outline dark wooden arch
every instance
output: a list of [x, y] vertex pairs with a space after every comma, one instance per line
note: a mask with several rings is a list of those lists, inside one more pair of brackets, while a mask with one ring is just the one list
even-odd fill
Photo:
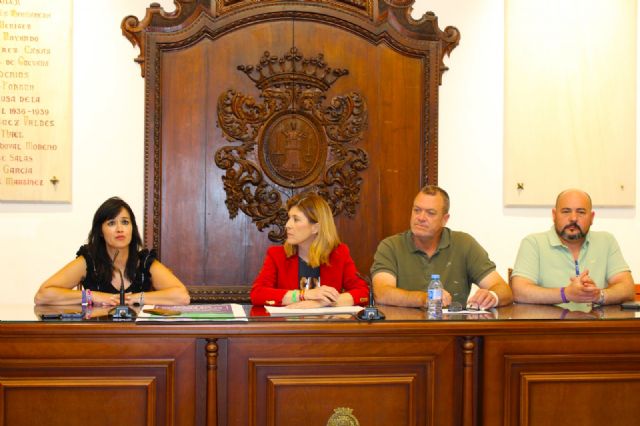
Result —
[[[349, 69], [325, 94], [325, 104], [347, 93], [355, 93], [366, 101], [368, 123], [362, 135], [349, 143], [367, 153], [368, 167], [358, 172], [359, 187], [352, 215], [338, 213], [335, 219], [342, 239], [349, 245], [359, 270], [367, 272], [379, 240], [407, 228], [411, 203], [416, 192], [425, 183], [437, 183], [438, 90], [445, 67], [443, 60], [459, 43], [460, 35], [454, 26], [440, 31], [435, 14], [429, 12], [417, 21], [410, 16], [411, 1], [344, 0], [291, 1], [223, 0], [175, 0], [176, 10], [168, 14], [157, 4], [150, 4], [142, 21], [131, 15], [122, 20], [122, 32], [141, 51], [135, 62], [140, 63], [145, 85], [145, 242], [159, 249], [161, 258], [190, 288], [194, 301], [245, 300], [250, 284], [260, 268], [266, 248], [273, 243], [252, 222], [252, 218], [242, 213], [230, 218], [223, 181], [224, 171], [215, 165], [214, 154], [229, 143], [216, 121], [218, 96], [228, 90], [244, 93], [259, 102], [261, 93], [250, 79], [237, 69], [239, 65], [257, 64], [266, 51], [278, 57], [295, 48], [306, 58], [319, 55], [333, 68]], [[286, 195], [305, 189], [280, 189]]]

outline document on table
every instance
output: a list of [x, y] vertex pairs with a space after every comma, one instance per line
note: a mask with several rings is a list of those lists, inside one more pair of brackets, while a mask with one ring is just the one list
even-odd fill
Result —
[[443, 313], [446, 314], [483, 314], [490, 313], [490, 311], [484, 310], [466, 310], [468, 309], [462, 310], [450, 310], [446, 308], [443, 308]]
[[318, 308], [300, 309], [282, 307], [264, 306], [271, 316], [304, 315], [326, 315], [349, 314], [355, 314], [364, 308], [360, 306], [349, 306], [327, 307]]
[[[241, 305], [237, 304], [194, 304], [190, 305], [145, 305], [137, 317], [136, 321], [141, 322], [151, 321], [172, 322], [176, 321], [180, 322], [185, 321], [247, 321], [246, 313]], [[165, 314], [157, 314], [163, 312]]]
[[[444, 308], [442, 313], [463, 314], [480, 314], [489, 313], [489, 311], [482, 309], [478, 309], [470, 310], [472, 309], [455, 310], [451, 310]], [[467, 301], [476, 293], [479, 288], [479, 286], [475, 284], [472, 284], [470, 290], [469, 295], [467, 299]]]

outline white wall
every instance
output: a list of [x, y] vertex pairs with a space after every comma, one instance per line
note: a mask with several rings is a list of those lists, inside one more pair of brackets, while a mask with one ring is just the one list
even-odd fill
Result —
[[[142, 225], [143, 193], [144, 86], [139, 66], [132, 61], [138, 53], [120, 33], [120, 22], [126, 15], [135, 15], [142, 19], [150, 0], [110, 0], [96, 13], [92, 1], [74, 1], [73, 166], [73, 202], [69, 205], [0, 203], [0, 269], [2, 276], [3, 303], [31, 303], [33, 295], [41, 282], [74, 257], [75, 251], [86, 239], [94, 211], [103, 200], [114, 194], [128, 200]], [[502, 273], [513, 263], [520, 239], [528, 233], [547, 229], [551, 224], [550, 209], [504, 208], [502, 200], [503, 66], [503, 0], [418, 0], [414, 8], [414, 17], [432, 9], [438, 16], [440, 27], [455, 25], [462, 33], [461, 43], [446, 62], [451, 69], [445, 74], [440, 94], [440, 132], [439, 183], [451, 194], [452, 204], [450, 227], [471, 233], [484, 245]], [[632, 269], [640, 277], [640, 251], [634, 250], [640, 238], [640, 225], [636, 218], [636, 209], [597, 209], [594, 229], [607, 229], [615, 234]], [[161, 0], [160, 4], [168, 11], [175, 9], [172, 0]]]
[[[60, 204], [0, 203], [0, 266], [3, 303], [31, 303], [39, 284], [73, 258], [78, 247], [86, 241], [95, 209], [108, 197], [118, 195], [129, 202], [140, 221], [143, 209], [144, 141], [144, 86], [139, 67], [133, 60], [138, 53], [121, 34], [120, 23], [125, 16], [135, 14], [141, 19], [150, 0], [111, 0], [97, 9], [93, 1], [74, 1], [73, 33], [73, 81], [72, 204]], [[173, 2], [166, 0], [161, 3], [173, 11]]]
[[[512, 265], [522, 237], [529, 233], [547, 230], [552, 225], [550, 208], [503, 208], [502, 190], [503, 186], [503, 83], [504, 61], [503, 39], [504, 31], [504, 0], [421, 0], [414, 8], [413, 16], [419, 16], [427, 10], [435, 11], [441, 28], [452, 25], [461, 31], [461, 43], [445, 61], [451, 69], [444, 75], [440, 93], [439, 170], [439, 184], [448, 191], [452, 199], [450, 227], [469, 232], [476, 237], [489, 253], [504, 277]], [[640, 276], [640, 251], [635, 249], [640, 240], [640, 224], [637, 219], [636, 208], [597, 208], [593, 229], [610, 231], [616, 236], [626, 259], [635, 275], [636, 283]], [[550, 206], [556, 200], [549, 200]]]

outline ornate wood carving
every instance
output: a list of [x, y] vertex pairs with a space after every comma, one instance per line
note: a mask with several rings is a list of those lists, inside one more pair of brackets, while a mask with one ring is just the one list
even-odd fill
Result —
[[[367, 271], [379, 240], [405, 228], [411, 201], [421, 184], [437, 182], [438, 124], [438, 87], [444, 67], [443, 59], [458, 43], [460, 35], [453, 26], [440, 31], [435, 15], [429, 12], [416, 21], [410, 15], [412, 0], [311, 0], [300, 2], [281, 0], [175, 0], [175, 11], [168, 13], [152, 2], [143, 18], [125, 17], [121, 26], [124, 35], [141, 50], [137, 58], [145, 81], [145, 243], [158, 248], [162, 259], [189, 287], [194, 301], [247, 301], [249, 287], [272, 240], [280, 240], [286, 215], [282, 206], [288, 197], [303, 190], [318, 190], [331, 204], [342, 241], [348, 244], [359, 271]], [[304, 60], [309, 73], [339, 79], [334, 85], [302, 74]], [[287, 66], [286, 55], [300, 68], [297, 76], [277, 71]], [[308, 56], [322, 52], [333, 67], [324, 64], [324, 57], [302, 57], [301, 52]], [[336, 66], [350, 71], [341, 76]], [[301, 51], [290, 52], [292, 45]]]
[[334, 409], [334, 413], [330, 417], [327, 423], [327, 426], [361, 426], [357, 418], [353, 413], [353, 409], [346, 407], [339, 407]]
[[315, 190], [327, 200], [335, 216], [343, 212], [348, 216], [354, 216], [362, 179], [359, 173], [368, 167], [368, 153], [354, 145], [362, 139], [367, 123], [367, 107], [362, 95], [356, 92], [333, 97], [328, 105], [324, 104], [327, 91], [337, 79], [350, 73], [345, 69], [333, 69], [327, 65], [322, 54], [308, 59], [293, 46], [289, 53], [279, 58], [266, 51], [257, 66], [241, 65], [237, 68], [246, 74], [261, 92], [262, 103], [258, 103], [254, 98], [231, 89], [221, 94], [218, 101], [217, 122], [227, 140], [242, 144], [224, 146], [217, 151], [215, 157], [216, 165], [227, 172], [222, 178], [227, 197], [225, 201], [231, 219], [235, 218], [240, 210], [252, 219], [260, 231], [270, 226], [269, 240], [282, 243], [286, 236], [284, 227], [287, 220], [286, 198], [301, 188]]
[[[370, 22], [379, 24], [387, 23], [396, 31], [409, 39], [434, 41], [441, 44], [440, 53], [440, 75], [449, 69], [444, 63], [444, 57], [450, 55], [451, 51], [460, 43], [460, 33], [458, 29], [452, 26], [447, 26], [444, 31], [439, 28], [437, 16], [431, 10], [417, 20], [411, 16], [412, 6], [416, 0], [306, 0], [300, 9], [317, 5], [324, 5], [349, 11], [366, 11], [365, 15]], [[276, 1], [252, 0], [215, 0], [213, 4], [210, 0], [174, 0], [176, 10], [168, 14], [158, 3], [152, 3], [146, 10], [145, 17], [140, 21], [136, 16], [130, 15], [124, 18], [121, 24], [121, 30], [124, 36], [135, 46], [140, 46], [140, 55], [134, 60], [141, 65], [143, 78], [146, 59], [145, 53], [145, 40], [144, 33], [152, 31], [162, 31], [166, 28], [175, 28], [186, 25], [197, 17], [199, 11], [205, 12], [213, 16], [222, 15], [232, 11], [237, 12], [243, 9], [255, 8], [266, 3], [280, 3]], [[305, 19], [305, 12], [296, 15], [296, 19]], [[279, 12], [271, 12], [275, 16]]]
[[249, 294], [250, 288], [246, 286], [227, 286], [223, 288], [217, 288], [213, 286], [193, 286], [189, 288], [191, 303], [242, 303], [247, 304], [251, 303]]
[[180, 24], [188, 23], [190, 19], [197, 17], [196, 9], [204, 9], [210, 7], [210, 0], [173, 0], [176, 8], [173, 12], [166, 13], [159, 3], [151, 3], [147, 10], [142, 22], [135, 16], [130, 15], [124, 18], [121, 24], [121, 30], [123, 35], [135, 46], [140, 46], [140, 55], [134, 60], [141, 65], [142, 76], [145, 77], [145, 32], [152, 31], [157, 28], [176, 26]]
[[[369, 19], [373, 19], [374, 1], [372, 0], [312, 0], [308, 3], [324, 4], [329, 5], [332, 7], [338, 7], [347, 11], [361, 15]], [[221, 15], [232, 12], [244, 7], [249, 7], [261, 1], [259, 0], [216, 0], [216, 12]]]

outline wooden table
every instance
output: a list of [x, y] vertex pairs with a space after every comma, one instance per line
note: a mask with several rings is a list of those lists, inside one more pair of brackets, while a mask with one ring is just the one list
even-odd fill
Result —
[[85, 321], [39, 322], [36, 314], [59, 308], [0, 307], [0, 425], [113, 425], [124, 422], [128, 425], [339, 425], [330, 416], [353, 415], [361, 425], [564, 425], [569, 424], [636, 425], [640, 403], [640, 325], [635, 311], [622, 311], [618, 305], [584, 312], [566, 310], [555, 306], [515, 305], [484, 315], [453, 315], [442, 320], [426, 320], [424, 310], [381, 306], [388, 319], [370, 324], [348, 317], [269, 318], [262, 308], [252, 308], [248, 322], [155, 324], [114, 323], [100, 317]]

